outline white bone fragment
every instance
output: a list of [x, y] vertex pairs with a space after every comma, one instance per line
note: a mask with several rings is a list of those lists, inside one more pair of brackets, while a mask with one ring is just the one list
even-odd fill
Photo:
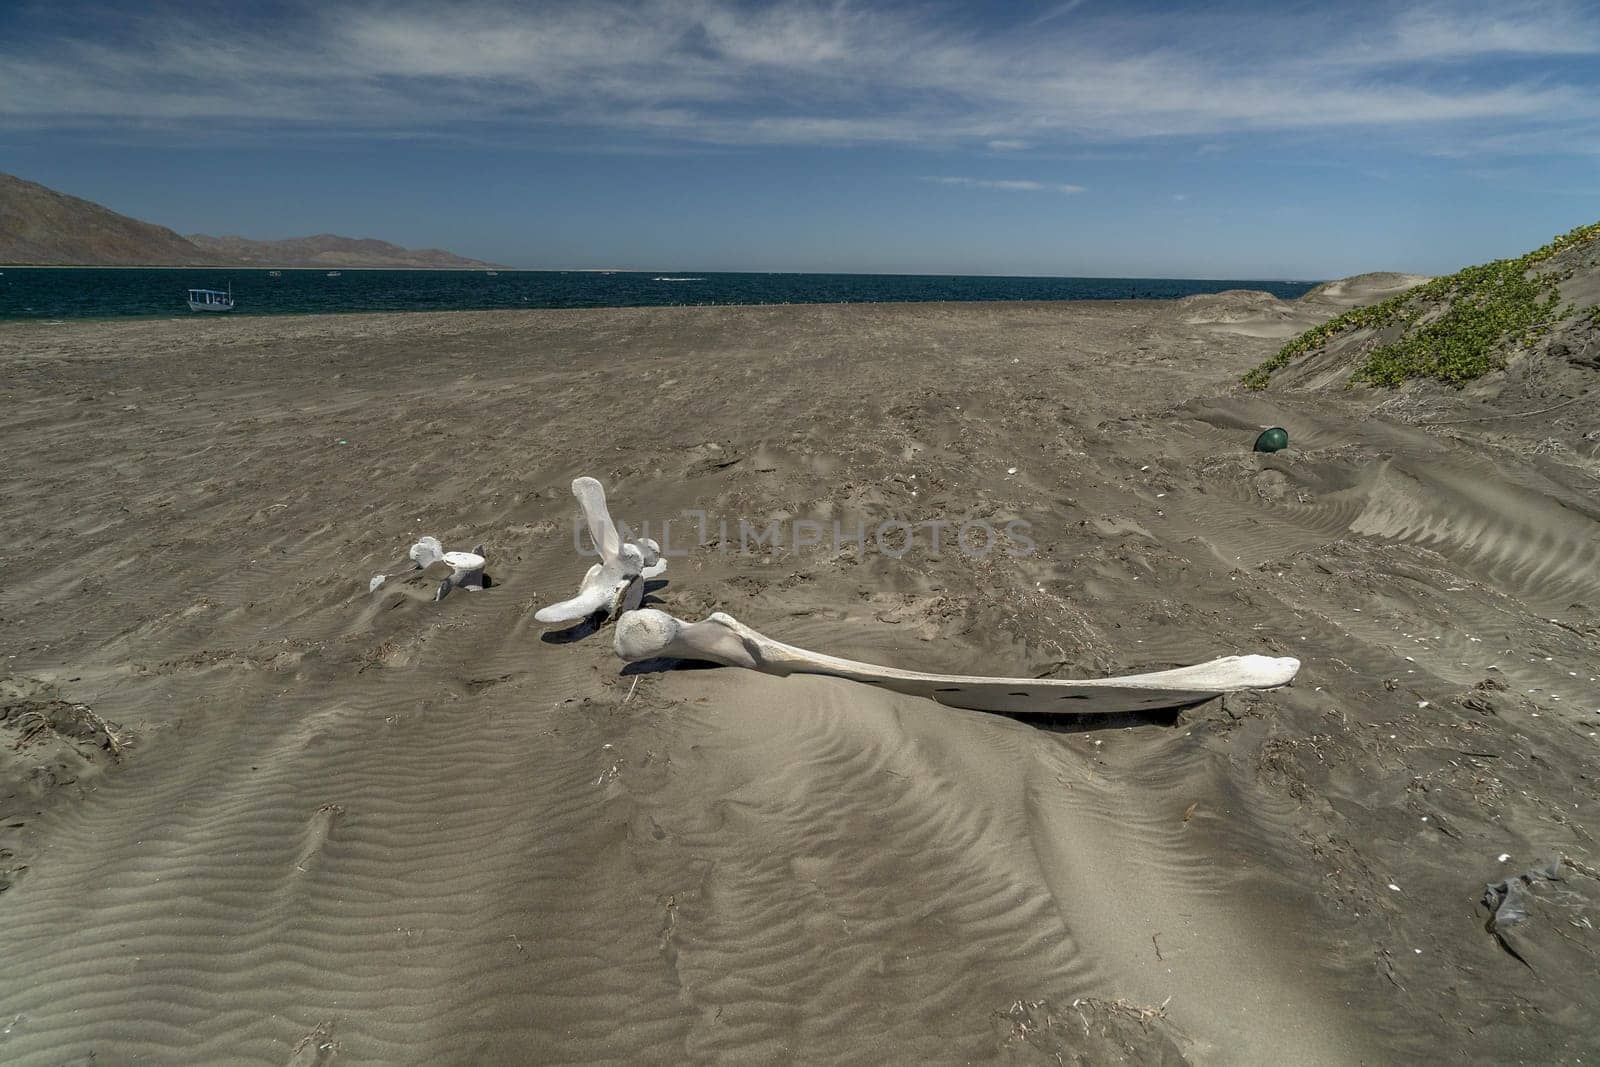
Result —
[[658, 577], [666, 571], [667, 563], [661, 554], [659, 544], [653, 539], [646, 537], [641, 537], [633, 543], [640, 548], [643, 558], [643, 568], [641, 576], [646, 579], [653, 579]]
[[442, 559], [451, 569], [451, 575], [447, 581], [450, 585], [472, 591], [477, 591], [483, 589], [483, 572], [486, 562], [479, 545], [477, 550], [470, 552], [451, 551], [443, 553]]
[[451, 575], [443, 580], [435, 593], [435, 600], [442, 600], [455, 586], [474, 591], [484, 588], [485, 549], [481, 544], [474, 547], [472, 551], [444, 551], [439, 540], [431, 536], [422, 536], [409, 549], [410, 566], [375, 575], [369, 580], [369, 592], [375, 592], [391, 578], [403, 573], [426, 569], [435, 563], [442, 562], [451, 568]]
[[408, 555], [415, 562], [419, 568], [425, 569], [443, 557], [443, 551], [441, 543], [435, 538], [431, 536], [424, 536], [411, 546]]

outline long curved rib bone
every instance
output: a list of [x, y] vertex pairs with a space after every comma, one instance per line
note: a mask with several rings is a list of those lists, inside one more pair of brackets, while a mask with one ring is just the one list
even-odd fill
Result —
[[1226, 657], [1183, 668], [1101, 679], [1078, 680], [957, 676], [913, 672], [825, 655], [777, 642], [719, 612], [691, 624], [652, 608], [627, 612], [617, 622], [613, 648], [622, 659], [632, 662], [659, 657], [703, 660], [782, 677], [798, 673], [833, 676], [933, 700], [944, 705], [978, 710], [1028, 714], [1110, 713], [1178, 707], [1239, 690], [1276, 688], [1288, 684], [1299, 670], [1300, 660], [1253, 655]]
[[659, 545], [648, 537], [624, 543], [609, 513], [603, 486], [596, 479], [581, 476], [572, 482], [571, 489], [583, 513], [591, 536], [600, 554], [601, 562], [591, 567], [582, 580], [578, 594], [568, 600], [542, 608], [534, 614], [537, 621], [549, 624], [578, 622], [602, 610], [613, 616], [635, 609], [643, 599], [643, 580], [657, 577], [666, 571], [666, 560], [661, 557]]

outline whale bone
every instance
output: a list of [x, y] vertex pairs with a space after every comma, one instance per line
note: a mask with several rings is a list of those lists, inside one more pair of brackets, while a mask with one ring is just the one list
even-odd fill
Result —
[[647, 536], [624, 542], [609, 514], [603, 486], [593, 477], [576, 478], [571, 484], [571, 490], [583, 514], [590, 534], [600, 554], [601, 562], [592, 566], [581, 580], [578, 594], [567, 600], [542, 608], [534, 614], [537, 621], [549, 624], [578, 622], [603, 610], [609, 617], [618, 617], [639, 607], [642, 602], [644, 581], [660, 576], [668, 567], [657, 542]]
[[485, 586], [483, 571], [486, 564], [485, 548], [481, 543], [469, 551], [445, 551], [439, 539], [424, 534], [408, 550], [409, 566], [403, 565], [395, 570], [374, 575], [369, 582], [369, 593], [377, 590], [391, 578], [409, 571], [425, 570], [434, 563], [442, 562], [451, 568], [451, 574], [441, 582], [435, 593], [435, 601], [441, 600], [455, 587], [477, 592]]
[[1300, 667], [1298, 658], [1255, 655], [1230, 656], [1187, 667], [1100, 679], [1045, 679], [947, 675], [908, 671], [821, 654], [772, 640], [724, 613], [713, 613], [701, 622], [686, 622], [654, 608], [630, 611], [617, 620], [613, 643], [617, 655], [629, 663], [661, 657], [709, 661], [780, 677], [796, 674], [815, 674], [841, 678], [935, 701], [951, 707], [1025, 714], [1096, 714], [1180, 707], [1239, 690], [1276, 688], [1290, 683]]

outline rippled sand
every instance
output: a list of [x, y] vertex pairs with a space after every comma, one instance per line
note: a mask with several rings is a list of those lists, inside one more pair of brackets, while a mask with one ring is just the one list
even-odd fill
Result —
[[[1423, 427], [1367, 394], [1239, 394], [1236, 376], [1335, 305], [1238, 296], [1169, 304], [833, 306], [184, 320], [0, 326], [0, 649], [0, 1061], [11, 1063], [1041, 1062], [1372, 1063], [1402, 1060], [1573, 1059], [1596, 1048], [1595, 761], [1600, 720], [1600, 545], [1590, 407], [1569, 407], [1565, 426]], [[577, 588], [569, 480], [582, 473], [604, 480], [619, 518], [657, 522], [703, 508], [707, 537], [680, 520], [660, 605], [685, 618], [724, 609], [775, 638], [833, 653], [932, 671], [1071, 675], [1147, 670], [1241, 651], [1297, 655], [1306, 665], [1293, 689], [1216, 701], [1171, 717], [1024, 720], [955, 710], [834, 680], [707, 670], [623, 674], [608, 635], [549, 641], [531, 613]], [[715, 523], [1026, 520], [1038, 551], [1027, 558], [833, 545], [741, 554]], [[366, 588], [422, 532], [457, 548], [486, 543], [493, 587], [431, 602], [436, 576]], [[1484, 929], [1483, 885], [1558, 853], [1578, 861], [1504, 946]], [[1270, 423], [1290, 428], [1291, 451], [1258, 457], [1249, 444]]]

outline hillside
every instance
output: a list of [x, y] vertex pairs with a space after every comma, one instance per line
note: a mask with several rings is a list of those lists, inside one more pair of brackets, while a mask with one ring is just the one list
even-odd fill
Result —
[[1525, 255], [1479, 265], [1402, 290], [1378, 302], [1355, 307], [1295, 337], [1243, 378], [1244, 384], [1256, 390], [1274, 384], [1315, 388], [1352, 385], [1395, 387], [1412, 380], [1432, 381], [1459, 388], [1502, 371], [1520, 369], [1524, 378], [1534, 363], [1549, 376], [1563, 377], [1573, 368], [1593, 368], [1600, 360], [1600, 260], [1600, 222], [1574, 230]]
[[484, 268], [492, 265], [436, 249], [411, 250], [388, 242], [367, 238], [351, 238], [327, 234], [273, 241], [256, 241], [237, 236], [215, 237], [203, 234], [189, 235], [188, 240], [211, 260], [246, 266], [301, 266], [418, 268], [429, 269]]
[[383, 241], [326, 234], [282, 240], [260, 241], [240, 237], [182, 236], [172, 230], [123, 215], [100, 205], [0, 172], [0, 264], [60, 266], [170, 266], [381, 267], [432, 269], [485, 268], [493, 265], [436, 249], [411, 250]]
[[59, 193], [44, 186], [0, 173], [0, 264], [75, 265], [176, 265], [198, 263], [204, 258], [199, 249], [172, 230], [124, 216], [89, 201]]

